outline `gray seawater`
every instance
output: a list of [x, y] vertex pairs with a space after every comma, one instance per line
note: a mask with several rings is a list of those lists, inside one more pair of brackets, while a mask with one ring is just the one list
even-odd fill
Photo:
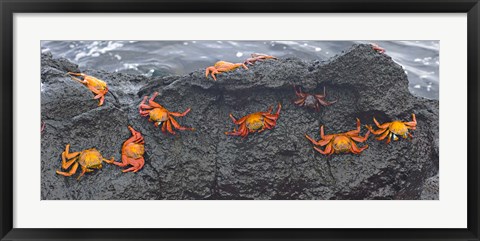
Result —
[[112, 72], [139, 74], [147, 76], [163, 76], [173, 74], [186, 74], [198, 69], [203, 69], [214, 64], [216, 61], [223, 60], [231, 62], [243, 62], [252, 53], [263, 53], [280, 57], [289, 57], [293, 56], [307, 60], [326, 60], [359, 43], [376, 43], [386, 49], [386, 54], [392, 57], [394, 61], [403, 67], [409, 79], [409, 90], [414, 95], [430, 99], [439, 99], [439, 41], [225, 41], [190, 41], [41, 41], [41, 52], [51, 52], [54, 57], [64, 57], [77, 64], [82, 68], [90, 68], [101, 69]]

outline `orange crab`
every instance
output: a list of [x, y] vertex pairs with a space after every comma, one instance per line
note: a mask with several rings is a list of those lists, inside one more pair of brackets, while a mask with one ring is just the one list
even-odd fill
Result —
[[268, 59], [272, 59], [276, 60], [279, 59], [273, 56], [268, 55], [264, 54], [254, 53], [252, 55], [251, 53], [251, 58], [246, 59], [244, 63], [246, 65], [254, 65], [255, 62], [260, 61], [266, 60]]
[[386, 143], [390, 143], [392, 136], [395, 141], [399, 140], [398, 136], [405, 138], [407, 138], [407, 134], [412, 140], [413, 136], [408, 131], [408, 129], [415, 130], [417, 125], [415, 114], [412, 114], [412, 122], [403, 122], [398, 120], [381, 124], [374, 118], [373, 119], [375, 123], [379, 129], [375, 131], [372, 127], [368, 125], [366, 126], [374, 135], [378, 135], [377, 140], [384, 140], [388, 136]]
[[77, 180], [81, 178], [86, 172], [91, 172], [95, 169], [101, 169], [103, 161], [110, 164], [114, 162], [113, 156], [110, 160], [103, 158], [99, 151], [94, 148], [89, 149], [79, 152], [75, 152], [71, 153], [69, 152], [70, 144], [67, 144], [64, 152], [62, 152], [62, 169], [67, 170], [71, 165], [72, 167], [69, 172], [65, 172], [57, 170], [56, 173], [60, 175], [67, 176], [72, 176], [76, 172], [79, 164], [82, 170], [81, 174], [78, 176]]
[[86, 86], [89, 89], [95, 94], [94, 99], [99, 99], [98, 107], [103, 105], [105, 96], [108, 92], [108, 88], [106, 82], [103, 81], [94, 77], [81, 73], [76, 73], [68, 72], [69, 75], [79, 76], [83, 77], [83, 80], [75, 77], [71, 76], [71, 78]]
[[224, 61], [217, 61], [214, 66], [209, 66], [211, 67], [206, 68], [206, 76], [208, 79], [208, 76], [211, 72], [211, 75], [216, 82], [216, 78], [215, 74], [218, 74], [224, 72], [232, 71], [240, 67], [243, 67], [244, 69], [248, 69], [246, 65], [243, 63], [232, 63]]
[[225, 132], [226, 136], [227, 135], [246, 137], [250, 133], [256, 132], [260, 133], [267, 129], [272, 129], [276, 124], [277, 119], [279, 118], [279, 114], [282, 106], [279, 102], [278, 108], [275, 114], [271, 114], [274, 106], [270, 106], [266, 112], [259, 112], [253, 113], [243, 117], [238, 120], [230, 113], [230, 117], [235, 124], [240, 126], [238, 130], [234, 129], [233, 132]]
[[159, 93], [155, 92], [149, 100], [148, 104], [144, 104], [149, 96], [145, 96], [139, 107], [139, 111], [140, 115], [145, 117], [150, 116], [149, 121], [153, 121], [155, 126], [157, 127], [161, 124], [161, 129], [164, 133], [167, 131], [175, 136], [176, 132], [173, 130], [172, 126], [179, 130], [192, 130], [190, 131], [196, 130], [193, 128], [183, 127], [172, 117], [182, 117], [189, 113], [191, 109], [189, 107], [184, 113], [172, 112], [169, 111], [161, 105], [153, 101]]
[[[360, 148], [354, 142], [358, 142], [362, 143], [366, 141], [370, 133], [368, 130], [364, 137], [360, 136], [360, 121], [357, 117], [357, 129], [343, 133], [338, 134], [324, 135], [324, 128], [322, 124], [320, 131], [321, 140], [316, 141], [305, 133], [306, 138], [315, 145], [314, 149], [322, 154], [330, 155], [334, 153], [349, 153], [360, 154], [364, 150], [368, 148], [368, 144]], [[325, 146], [327, 147], [323, 150], [315, 146]]]
[[145, 161], [143, 156], [145, 151], [144, 146], [144, 139], [141, 133], [135, 130], [130, 126], [127, 127], [131, 132], [132, 136], [123, 143], [122, 150], [122, 162], [114, 162], [114, 164], [118, 166], [123, 167], [130, 165], [133, 166], [122, 171], [124, 172], [129, 172], [131, 171], [136, 172], [143, 168]]

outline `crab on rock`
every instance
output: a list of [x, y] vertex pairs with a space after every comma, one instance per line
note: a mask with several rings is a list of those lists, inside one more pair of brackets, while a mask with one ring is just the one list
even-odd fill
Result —
[[122, 162], [114, 162], [114, 164], [118, 166], [123, 167], [130, 165], [133, 166], [122, 171], [124, 172], [129, 172], [131, 171], [136, 172], [143, 168], [145, 161], [143, 156], [145, 151], [144, 146], [144, 139], [141, 133], [135, 130], [130, 126], [127, 127], [131, 132], [132, 136], [123, 143], [122, 150]]
[[149, 115], [149, 121], [154, 122], [154, 124], [157, 128], [161, 124], [161, 129], [164, 134], [167, 131], [175, 136], [176, 132], [172, 129], [174, 128], [180, 130], [192, 130], [193, 132], [194, 128], [183, 127], [172, 117], [182, 117], [186, 115], [186, 114], [190, 112], [190, 107], [185, 112], [181, 113], [177, 112], [171, 112], [169, 111], [161, 105], [155, 102], [154, 100], [158, 94], [156, 91], [150, 99], [149, 98], [148, 104], [145, 103], [148, 97], [149, 96], [145, 96], [139, 107], [139, 111], [140, 115], [145, 117]]
[[315, 109], [315, 111], [319, 111], [320, 110], [320, 106], [326, 106], [331, 105], [336, 102], [336, 100], [330, 102], [325, 100], [326, 97], [325, 88], [324, 86], [323, 94], [311, 94], [302, 92], [302, 91], [299, 86], [298, 91], [295, 85], [294, 87], [295, 93], [299, 99], [295, 100], [294, 103], [295, 104], [299, 106], [304, 106], [313, 109]]
[[254, 65], [255, 62], [260, 61], [260, 62], [268, 59], [272, 59], [276, 60], [279, 59], [273, 56], [268, 55], [264, 54], [254, 53], [252, 55], [251, 53], [251, 58], [246, 59], [244, 63], [246, 65]]
[[399, 140], [398, 136], [405, 138], [407, 138], [407, 134], [412, 140], [413, 136], [408, 131], [408, 129], [415, 130], [417, 125], [415, 114], [412, 114], [412, 121], [408, 122], [403, 122], [398, 120], [381, 124], [374, 118], [373, 119], [375, 123], [379, 129], [375, 130], [370, 126], [366, 126], [373, 134], [379, 136], [375, 139], [380, 140], [384, 140], [388, 136], [386, 143], [390, 143], [392, 136], [395, 141]]
[[225, 72], [232, 71], [238, 68], [243, 67], [244, 69], [248, 69], [246, 65], [243, 63], [232, 63], [224, 61], [217, 61], [214, 66], [209, 66], [211, 67], [206, 68], [206, 73], [205, 75], [208, 79], [208, 76], [211, 72], [211, 75], [216, 82], [216, 78], [215, 74], [217, 74]]
[[273, 106], [270, 106], [266, 112], [258, 112], [247, 115], [243, 117], [238, 120], [230, 113], [230, 117], [234, 123], [234, 124], [239, 125], [239, 129], [237, 130], [234, 128], [233, 132], [225, 132], [226, 136], [227, 135], [246, 137], [250, 133], [256, 132], [260, 133], [267, 129], [272, 129], [275, 127], [277, 119], [279, 118], [279, 114], [281, 109], [281, 105], [279, 102], [277, 112], [272, 115]]
[[374, 50], [378, 52], [378, 53], [382, 53], [386, 52], [386, 50], [378, 45], [374, 43], [371, 44], [371, 45], [373, 49]]
[[86, 172], [91, 172], [95, 169], [101, 169], [103, 161], [110, 164], [114, 162], [113, 156], [110, 160], [103, 158], [99, 151], [94, 148], [84, 150], [80, 152], [76, 152], [70, 153], [69, 150], [70, 144], [67, 144], [64, 152], [62, 152], [62, 169], [67, 170], [71, 165], [72, 167], [69, 172], [56, 171], [57, 174], [65, 176], [70, 176], [74, 174], [77, 170], [78, 166], [80, 166], [82, 170], [81, 174], [78, 176], [77, 180], [81, 178]]
[[[364, 150], [368, 148], [368, 144], [360, 148], [354, 142], [359, 142], [361, 143], [366, 141], [370, 133], [368, 130], [364, 137], [360, 136], [360, 121], [357, 117], [357, 129], [343, 133], [337, 134], [325, 135], [323, 125], [321, 126], [320, 131], [321, 140], [316, 141], [305, 133], [306, 138], [315, 145], [314, 149], [322, 154], [330, 155], [334, 153], [349, 153], [360, 154]], [[326, 146], [326, 149], [322, 150], [316, 146]]]
[[[75, 80], [84, 85], [89, 89], [95, 94], [94, 99], [99, 99], [98, 107], [103, 105], [105, 96], [108, 92], [108, 88], [106, 82], [103, 81], [94, 77], [81, 73], [76, 73], [68, 72], [68, 74], [73, 76], [70, 76], [73, 80]], [[72, 77], [74, 76], [79, 76], [83, 77], [83, 80], [75, 77]]]

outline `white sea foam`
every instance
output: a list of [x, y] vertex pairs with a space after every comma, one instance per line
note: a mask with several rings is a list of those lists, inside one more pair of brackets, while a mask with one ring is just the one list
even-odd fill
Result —
[[124, 46], [124, 44], [120, 42], [108, 41], [107, 45], [105, 47], [101, 47], [102, 43], [98, 41], [94, 41], [89, 45], [88, 44], [87, 49], [89, 49], [89, 53], [82, 52], [78, 53], [75, 57], [75, 61], [77, 61], [82, 58], [87, 56], [96, 57], [101, 56], [99, 55], [104, 54], [107, 52], [120, 48]]
[[126, 69], [133, 69], [138, 71], [138, 68], [139, 64], [135, 64], [125, 63], [123, 65], [125, 70]]
[[148, 77], [152, 77], [153, 74], [155, 70], [154, 69], [150, 69], [147, 73], [143, 74], [144, 76]]

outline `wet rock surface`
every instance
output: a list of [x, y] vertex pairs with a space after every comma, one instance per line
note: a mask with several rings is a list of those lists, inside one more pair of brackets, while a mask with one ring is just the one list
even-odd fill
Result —
[[[357, 45], [328, 61], [306, 62], [296, 58], [291, 58], [258, 62], [247, 70], [240, 69], [217, 75], [217, 81], [206, 79], [204, 70], [199, 70], [185, 76], [171, 76], [160, 78], [149, 78], [90, 69], [84, 70], [64, 59], [55, 59], [49, 54], [42, 54], [42, 119], [47, 124], [42, 136], [42, 199], [355, 199], [438, 199], [438, 163], [438, 101], [414, 97], [408, 90], [408, 81], [403, 69], [387, 55], [375, 52], [369, 45]], [[365, 124], [373, 124], [373, 116], [382, 123], [395, 120], [410, 121], [412, 112], [416, 114], [418, 124], [412, 141], [402, 139], [387, 145], [370, 137], [366, 142], [370, 147], [359, 155], [349, 154], [335, 154], [327, 157], [315, 151], [304, 135], [307, 134], [318, 140], [320, 125], [324, 125], [326, 135], [355, 129], [357, 116], [362, 122], [362, 137], [367, 131]], [[71, 143], [71, 151], [79, 151], [93, 147], [97, 148], [105, 158], [115, 157], [120, 162], [122, 143], [130, 137], [129, 124], [145, 137], [145, 167], [137, 173], [121, 173], [122, 168], [107, 164], [101, 169], [87, 174], [77, 182], [78, 173], [69, 178], [55, 174], [61, 164], [61, 155], [67, 143]], [[138, 106], [144, 95], [151, 96], [156, 90], [161, 94], [154, 100], [171, 111], [182, 112], [191, 107], [190, 114], [175, 119], [183, 126], [194, 127], [196, 131], [178, 131], [176, 136], [166, 135], [138, 113]], [[229, 117], [230, 112], [238, 118], [254, 112], [264, 111], [280, 102], [283, 106], [276, 127], [272, 130], [250, 134], [245, 139], [225, 135], [224, 131], [232, 131], [235, 126]], [[99, 108], [90, 91], [66, 75], [68, 71], [85, 73], [107, 81], [111, 94], [107, 94], [104, 105]], [[339, 100], [334, 104], [323, 108], [318, 112], [296, 106], [291, 102], [296, 98], [292, 85], [301, 86], [306, 93], [322, 93], [325, 86], [327, 93], [326, 101]]]

